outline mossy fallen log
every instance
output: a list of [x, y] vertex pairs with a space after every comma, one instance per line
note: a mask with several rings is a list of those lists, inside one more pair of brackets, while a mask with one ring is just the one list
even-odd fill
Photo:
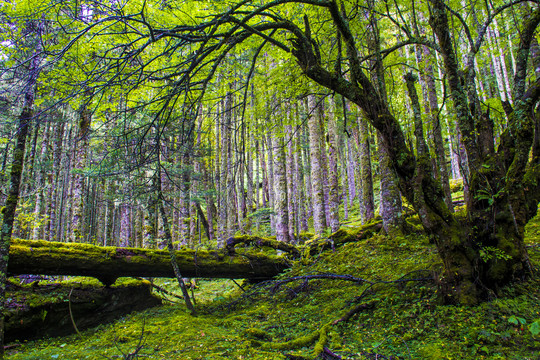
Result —
[[[98, 279], [105, 285], [113, 284], [118, 277], [175, 277], [170, 261], [170, 257], [167, 251], [132, 248], [100, 247], [88, 244], [63, 243], [57, 242], [21, 240], [14, 239], [11, 244], [8, 271], [9, 275], [29, 274], [90, 276]], [[176, 252], [177, 261], [184, 277], [223, 278], [245, 278], [255, 280], [263, 280], [272, 278], [290, 266], [287, 260], [281, 257], [247, 253], [231, 255], [224, 251], [183, 250]]]
[[96, 281], [85, 283], [53, 283], [42, 285], [30, 285], [15, 287], [12, 283], [8, 283], [5, 317], [5, 338], [7, 342], [18, 340], [20, 341], [53, 336], [63, 336], [75, 333], [73, 321], [79, 330], [85, 329], [109, 322], [134, 311], [141, 311], [148, 308], [161, 305], [161, 299], [152, 293], [152, 289], [148, 281], [124, 281], [112, 287], [99, 286]]
[[289, 253], [294, 258], [300, 258], [303, 254], [307, 257], [326, 250], [341, 246], [349, 242], [354, 242], [364, 240], [379, 232], [382, 228], [382, 220], [376, 220], [367, 224], [354, 228], [341, 228], [327, 237], [319, 238], [307, 241], [303, 248], [291, 244], [278, 241], [270, 237], [263, 237], [248, 235], [239, 235], [229, 238], [226, 243], [226, 249], [230, 255], [235, 254], [235, 246], [240, 245], [252, 245], [260, 247], [267, 247]]
[[326, 238], [320, 238], [306, 242], [303, 253], [304, 257], [308, 257], [329, 249], [341, 246], [347, 243], [361, 241], [369, 238], [382, 230], [382, 221], [376, 220], [370, 223], [354, 228], [345, 228], [343, 227], [331, 234]]
[[290, 254], [297, 259], [302, 255], [296, 246], [270, 238], [265, 237], [261, 237], [249, 235], [239, 235], [234, 237], [229, 238], [226, 243], [226, 248], [230, 255], [235, 253], [234, 247], [239, 244], [248, 245], [255, 245], [261, 247], [269, 247], [278, 250], [286, 252]]

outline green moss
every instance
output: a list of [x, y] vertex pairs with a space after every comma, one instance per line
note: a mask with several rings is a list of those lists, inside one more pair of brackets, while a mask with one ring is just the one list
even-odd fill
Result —
[[463, 181], [460, 179], [454, 179], [450, 180], [450, 190], [454, 195], [454, 193], [463, 192], [464, 187], [463, 185]]
[[314, 356], [317, 357], [323, 352], [325, 346], [327, 345], [328, 341], [328, 331], [330, 327], [332, 324], [329, 323], [322, 327], [319, 331], [319, 335], [317, 343], [315, 344], [314, 351]]
[[258, 339], [263, 340], [271, 341], [271, 336], [266, 332], [262, 330], [254, 328], [249, 328], [244, 331], [245, 335], [249, 337]]
[[262, 344], [262, 348], [265, 349], [286, 350], [299, 348], [304, 347], [310, 345], [318, 339], [321, 333], [317, 330], [307, 335], [296, 338], [296, 339], [285, 342], [277, 343], [266, 343]]

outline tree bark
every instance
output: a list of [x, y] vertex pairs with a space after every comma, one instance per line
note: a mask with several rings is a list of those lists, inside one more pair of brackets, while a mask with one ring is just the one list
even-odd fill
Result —
[[371, 145], [368, 125], [366, 120], [358, 116], [358, 145], [360, 173], [360, 194], [359, 198], [360, 202], [361, 220], [364, 225], [374, 218], [375, 214], [374, 192], [373, 185], [372, 165], [371, 160]]
[[70, 228], [69, 241], [74, 242], [82, 242], [84, 234], [84, 207], [85, 179], [83, 170], [86, 165], [88, 146], [89, 148], [89, 134], [91, 123], [91, 113], [89, 109], [88, 99], [83, 99], [84, 102], [78, 112], [79, 119], [78, 126], [78, 131], [76, 143], [74, 151], [74, 160], [72, 176], [72, 194], [71, 198], [72, 206], [72, 214]]
[[[162, 177], [158, 176], [157, 190], [159, 211], [162, 219], [163, 227], [167, 249], [169, 256], [170, 264], [173, 270], [174, 275], [178, 282], [185, 300], [186, 306], [193, 316], [196, 314], [195, 310], [191, 302], [190, 297], [184, 282], [182, 274], [181, 275], [176, 253], [173, 247], [172, 237], [171, 230], [166, 212], [163, 204], [164, 200], [162, 190], [161, 182], [161, 178]], [[118, 271], [113, 273], [117, 275]], [[159, 163], [158, 166], [162, 166]]]
[[24, 159], [27, 139], [29, 128], [32, 122], [36, 87], [38, 78], [40, 73], [41, 49], [41, 35], [44, 23], [35, 21], [29, 21], [26, 25], [26, 31], [30, 34], [35, 34], [35, 39], [34, 50], [31, 54], [29, 63], [28, 76], [24, 89], [24, 100], [22, 110], [18, 120], [18, 128], [11, 166], [10, 175], [9, 191], [4, 208], [2, 210], [2, 226], [0, 230], [0, 358], [4, 358], [4, 307], [7, 275], [9, 262], [9, 251], [15, 216], [20, 194], [21, 181], [24, 164]]
[[329, 226], [332, 232], [334, 232], [338, 230], [340, 226], [339, 213], [339, 184], [338, 177], [339, 179], [338, 166], [338, 141], [337, 124], [338, 120], [337, 113], [337, 107], [332, 98], [331, 101], [331, 105], [329, 110], [330, 114], [328, 122], [328, 136], [329, 154], [328, 158], [329, 192], [328, 200]]
[[[326, 219], [324, 205], [324, 189], [322, 168], [321, 159], [321, 151], [320, 147], [322, 134], [319, 132], [321, 131], [319, 119], [313, 114], [308, 117], [308, 124], [310, 149], [311, 171], [312, 199], [313, 223], [315, 234], [322, 235], [326, 228]], [[314, 112], [316, 105], [316, 100], [314, 95], [309, 95], [308, 98], [309, 105], [308, 109]]]
[[292, 241], [289, 234], [289, 222], [288, 199], [287, 188], [286, 169], [284, 148], [285, 148], [284, 136], [278, 135], [274, 140], [273, 157], [274, 169], [273, 173], [274, 195], [275, 228], [276, 238], [279, 241], [288, 243]]
[[62, 147], [65, 125], [64, 117], [55, 124], [55, 132], [53, 148], [53, 159], [51, 172], [49, 178], [50, 187], [48, 192], [47, 213], [49, 218], [46, 228], [45, 240], [53, 241], [57, 241], [57, 235], [56, 231], [57, 227], [57, 204], [60, 191], [61, 159], [62, 161]]
[[416, 51], [418, 64], [422, 71], [420, 79], [420, 83], [424, 89], [427, 99], [424, 100], [427, 105], [430, 122], [437, 168], [437, 173], [443, 187], [445, 195], [445, 201], [449, 209], [453, 212], [453, 205], [450, 188], [446, 156], [446, 152], [442, 135], [442, 128], [439, 116], [439, 108], [437, 96], [437, 91], [433, 71], [433, 67], [430, 60], [432, 56], [428, 46], [417, 46]]

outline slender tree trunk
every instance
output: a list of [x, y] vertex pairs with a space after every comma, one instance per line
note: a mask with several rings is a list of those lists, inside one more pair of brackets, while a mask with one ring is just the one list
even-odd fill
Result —
[[30, 58], [30, 62], [27, 81], [24, 90], [24, 101], [21, 114], [18, 119], [18, 128], [11, 166], [10, 175], [10, 182], [8, 196], [4, 207], [2, 210], [2, 226], [0, 230], [0, 359], [4, 359], [4, 321], [5, 299], [7, 272], [9, 257], [9, 251], [16, 211], [20, 194], [21, 181], [24, 164], [24, 158], [28, 133], [32, 120], [35, 95], [35, 90], [40, 71], [40, 60], [42, 23], [29, 21], [26, 25], [26, 31], [30, 34], [36, 34], [36, 42], [35, 49]]
[[79, 242], [83, 239], [84, 233], [84, 205], [85, 183], [85, 178], [83, 172], [84, 167], [86, 166], [87, 154], [89, 143], [89, 134], [91, 122], [91, 113], [89, 109], [89, 104], [84, 103], [79, 110], [79, 125], [74, 154], [74, 163], [72, 175], [72, 214], [69, 238], [70, 242]]
[[252, 219], [250, 216], [257, 207], [255, 203], [255, 198], [254, 189], [258, 189], [258, 187], [254, 186], [253, 159], [253, 155], [257, 152], [253, 150], [253, 144], [251, 141], [249, 142], [250, 148], [246, 155], [246, 178], [247, 182], [246, 197], [246, 220], [248, 224], [247, 229], [247, 235], [252, 233], [251, 227], [252, 223]]
[[67, 219], [71, 219], [71, 208], [69, 200], [70, 188], [71, 183], [70, 179], [70, 175], [72, 168], [72, 158], [69, 144], [73, 141], [73, 132], [74, 126], [70, 124], [69, 127], [68, 135], [65, 140], [62, 147], [67, 150], [64, 152], [61, 163], [62, 175], [61, 173], [62, 183], [61, 189], [59, 192], [59, 198], [57, 216], [58, 220], [55, 227], [55, 232], [57, 241], [66, 241], [66, 231], [65, 231]]
[[43, 140], [41, 144], [40, 158], [41, 166], [37, 173], [36, 186], [36, 191], [37, 191], [34, 210], [34, 223], [33, 230], [32, 239], [37, 240], [42, 238], [43, 231], [43, 227], [41, 223], [44, 204], [44, 195], [47, 188], [51, 186], [50, 184], [46, 185], [45, 172], [44, 168], [47, 160], [47, 153], [49, 150], [49, 128], [48, 123], [45, 127], [43, 135]]
[[264, 140], [259, 144], [261, 144], [260, 149], [260, 157], [262, 173], [262, 180], [261, 178], [262, 186], [262, 205], [265, 209], [266, 208], [268, 207], [269, 193], [269, 184], [267, 167], [265, 157], [266, 150], [265, 149], [265, 144], [264, 146], [265, 141]]
[[[308, 217], [306, 207], [307, 199], [306, 201], [307, 185], [305, 182], [305, 173], [303, 157], [302, 140], [300, 129], [299, 129], [295, 138], [295, 143], [294, 145], [295, 149], [294, 153], [295, 169], [294, 183], [297, 189], [297, 195], [298, 207], [297, 211], [298, 219], [298, 224], [301, 231], [308, 231]], [[298, 103], [296, 106], [296, 113], [298, 110]], [[299, 236], [299, 231], [297, 235]], [[298, 112], [297, 115], [298, 118]]]
[[276, 240], [288, 243], [292, 241], [289, 234], [289, 218], [288, 205], [287, 182], [286, 175], [285, 152], [285, 144], [283, 136], [278, 136], [274, 141], [273, 155], [274, 163], [273, 181], [274, 187], [274, 203]]
[[[309, 125], [307, 126], [303, 126], [303, 135], [301, 141], [299, 145], [303, 152], [301, 157], [302, 163], [302, 168], [304, 169], [305, 177], [305, 195], [306, 215], [308, 219], [313, 217], [313, 189], [311, 160], [310, 155], [311, 149], [309, 145]], [[305, 113], [309, 115], [308, 101], [306, 98], [305, 105]], [[303, 122], [307, 124], [307, 120]]]
[[65, 119], [63, 118], [55, 124], [56, 133], [54, 139], [52, 168], [49, 177], [48, 205], [46, 213], [47, 213], [49, 219], [47, 225], [45, 238], [50, 241], [57, 241], [56, 228], [57, 230], [57, 216], [56, 218], [58, 196], [60, 193], [60, 186], [62, 151], [62, 147], [65, 124]]
[[143, 247], [148, 248], [156, 248], [156, 213], [157, 197], [156, 193], [157, 185], [157, 171], [152, 175], [151, 182], [151, 186], [149, 186], [147, 197], [147, 203], [145, 208], [144, 223]]
[[[295, 141], [292, 126], [288, 125], [287, 128], [286, 155], [286, 174], [288, 206], [289, 234], [289, 240], [296, 243], [296, 236], [299, 232], [298, 219], [298, 199], [297, 195], [298, 187], [294, 180], [294, 177], [296, 173], [294, 157], [294, 147]], [[290, 119], [290, 111], [288, 108], [286, 117]]]
[[402, 205], [401, 196], [395, 180], [395, 176], [391, 169], [391, 161], [389, 152], [384, 141], [379, 132], [377, 132], [377, 148], [379, 155], [380, 193], [380, 215], [382, 216], [384, 231], [390, 235], [399, 235], [403, 229]]
[[[274, 147], [277, 145], [273, 143], [271, 134], [267, 134], [267, 147], [268, 169], [268, 179], [269, 187], [268, 185], [269, 193], [269, 207], [275, 210], [276, 206], [275, 181], [274, 172], [275, 165], [274, 152]], [[275, 215], [270, 215], [270, 226], [271, 234], [275, 234], [276, 230], [276, 219]]]
[[354, 144], [350, 136], [346, 137], [347, 149], [347, 154], [346, 158], [347, 162], [346, 167], [347, 167], [348, 193], [348, 200], [349, 206], [352, 206], [356, 197], [356, 187], [355, 168], [357, 168], [356, 157], [357, 159], [356, 153], [356, 149], [354, 149]]
[[359, 184], [361, 187], [359, 192], [360, 194], [359, 201], [360, 199], [361, 220], [363, 224], [368, 222], [375, 217], [375, 209], [374, 194], [373, 181], [371, 157], [371, 148], [369, 130], [368, 125], [366, 120], [358, 116], [358, 141], [359, 163], [360, 168], [359, 177], [360, 179]]
[[132, 234], [131, 227], [132, 221], [131, 215], [132, 211], [130, 203], [124, 202], [120, 207], [121, 216], [120, 225], [120, 247], [128, 247], [132, 246]]
[[163, 226], [164, 233], [168, 251], [170, 255], [171, 263], [177, 280], [181, 289], [186, 305], [186, 306], [193, 316], [197, 314], [191, 300], [179, 268], [176, 257], [175, 250], [173, 246], [171, 229], [169, 223], [168, 218], [164, 206], [164, 200], [162, 191], [161, 180], [161, 176], [158, 175], [157, 188], [158, 204]]
[[330, 190], [329, 177], [329, 163], [328, 154], [326, 148], [325, 123], [325, 99], [321, 100], [316, 108], [315, 113], [319, 123], [320, 131], [319, 129], [320, 138], [320, 142], [319, 146], [320, 150], [320, 163], [322, 174], [322, 179], [324, 199], [323, 207], [324, 211], [325, 221], [325, 227], [330, 227], [330, 217], [329, 194]]
[[221, 167], [219, 171], [219, 185], [218, 224], [218, 236], [217, 243], [219, 248], [223, 247], [227, 238], [230, 236], [228, 223], [231, 223], [229, 211], [230, 206], [229, 202], [233, 200], [229, 197], [230, 191], [228, 187], [230, 181], [229, 177], [231, 176], [231, 158], [230, 160], [231, 149], [230, 128], [232, 125], [232, 94], [228, 93], [225, 97], [223, 115], [223, 123], [221, 127]]
[[428, 106], [428, 112], [430, 116], [431, 128], [437, 167], [437, 173], [443, 187], [445, 195], [445, 201], [449, 209], [453, 212], [453, 205], [451, 195], [447, 166], [446, 155], [442, 133], [442, 129], [439, 114], [439, 110], [436, 87], [433, 72], [433, 68], [430, 61], [431, 55], [429, 48], [425, 46], [418, 46], [416, 51], [418, 63], [422, 69], [422, 74], [420, 79], [420, 83], [423, 88], [427, 98], [425, 101]]
[[339, 195], [340, 191], [339, 189], [338, 156], [338, 141], [337, 124], [338, 120], [337, 113], [337, 108], [332, 98], [331, 102], [330, 117], [328, 123], [328, 132], [329, 154], [328, 158], [329, 192], [328, 201], [329, 225], [332, 232], [334, 232], [338, 230], [340, 226], [339, 213]]
[[106, 194], [106, 215], [105, 236], [105, 246], [112, 246], [115, 242], [113, 237], [114, 231], [114, 217], [116, 208], [115, 205], [116, 187], [114, 181], [109, 179]]
[[234, 152], [237, 154], [237, 162], [236, 167], [237, 171], [236, 182], [236, 203], [237, 205], [236, 210], [237, 224], [239, 229], [241, 233], [246, 233], [246, 226], [247, 224], [245, 220], [247, 210], [246, 205], [246, 195], [245, 174], [246, 160], [245, 147], [242, 143], [242, 149]]
[[[326, 228], [326, 221], [324, 203], [324, 189], [323, 174], [321, 160], [321, 151], [320, 147], [322, 134], [321, 133], [320, 123], [317, 116], [312, 115], [308, 117], [308, 123], [310, 150], [311, 170], [312, 200], [312, 205], [314, 229], [316, 234], [322, 235]], [[315, 109], [316, 100], [314, 95], [308, 95], [309, 108], [310, 110]]]

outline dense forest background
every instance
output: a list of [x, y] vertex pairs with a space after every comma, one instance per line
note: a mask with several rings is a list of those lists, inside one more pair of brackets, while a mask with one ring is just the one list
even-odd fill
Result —
[[[2, 1], [1, 64], [0, 203], [3, 207], [2, 250], [6, 255], [10, 237], [137, 247], [164, 247], [164, 224], [170, 225], [174, 246], [221, 248], [227, 239], [237, 233], [275, 235], [277, 240], [296, 244], [307, 231], [323, 237], [339, 229], [353, 210], [360, 212], [363, 224], [380, 215], [387, 234], [403, 235], [409, 231], [402, 215], [408, 211], [416, 211], [426, 232], [435, 243], [445, 266], [441, 278], [449, 302], [476, 303], [509, 281], [525, 278], [531, 270], [523, 240], [525, 224], [537, 213], [540, 142], [537, 103], [540, 93], [540, 51], [536, 30], [540, 17], [538, 1], [330, 1], [322, 0], [257, 2], [169, 1]], [[453, 204], [450, 186], [463, 186], [463, 203]], [[466, 204], [464, 211], [454, 213], [454, 206]]]

